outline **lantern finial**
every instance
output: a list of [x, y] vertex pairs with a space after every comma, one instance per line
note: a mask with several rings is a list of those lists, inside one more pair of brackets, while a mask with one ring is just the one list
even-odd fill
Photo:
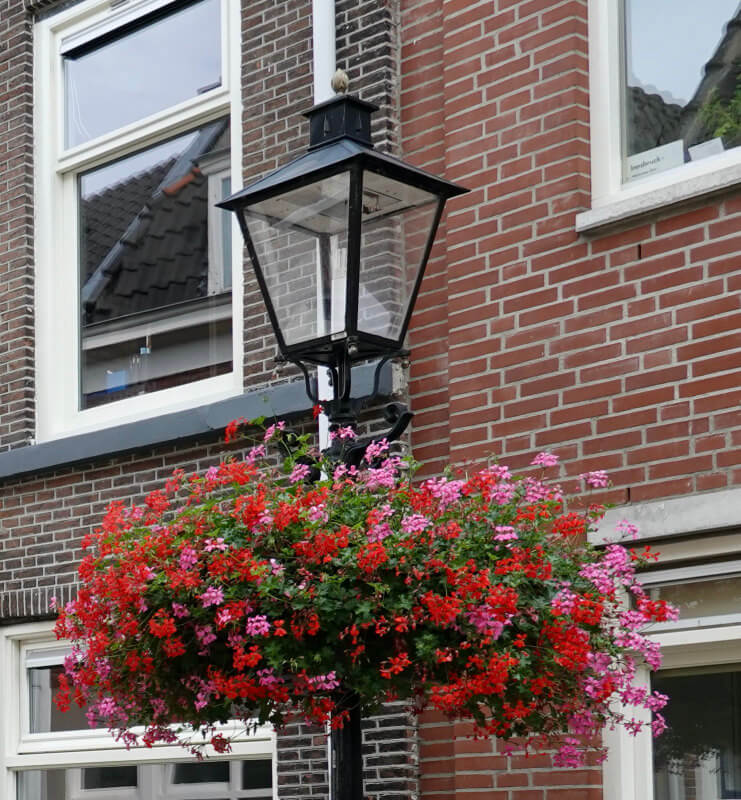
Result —
[[331, 87], [336, 94], [346, 94], [349, 86], [349, 77], [345, 71], [341, 69], [337, 69], [333, 75], [331, 81]]

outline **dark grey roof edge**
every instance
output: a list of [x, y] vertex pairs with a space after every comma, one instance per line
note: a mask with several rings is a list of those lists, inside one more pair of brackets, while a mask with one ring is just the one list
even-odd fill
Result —
[[[262, 416], [270, 418], [289, 419], [308, 413], [311, 403], [306, 394], [303, 379], [257, 391], [183, 411], [166, 414], [148, 419], [7, 451], [0, 454], [0, 482], [62, 467], [148, 448], [158, 445], [197, 437], [222, 429], [234, 418], [253, 419]], [[372, 389], [375, 364], [367, 364], [353, 368], [353, 395], [361, 398], [368, 397]], [[388, 397], [392, 391], [392, 376], [390, 363], [382, 368], [378, 395]]]

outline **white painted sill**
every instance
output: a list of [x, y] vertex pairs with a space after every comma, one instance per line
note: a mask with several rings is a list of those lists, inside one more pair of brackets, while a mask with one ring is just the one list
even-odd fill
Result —
[[639, 527], [639, 539], [662, 539], [668, 537], [698, 534], [706, 532], [727, 530], [741, 524], [741, 487], [701, 493], [681, 497], [617, 507], [609, 509], [595, 530], [589, 533], [589, 540], [596, 545], [614, 541], [631, 544], [630, 537], [618, 538], [617, 523], [622, 519]]
[[736, 163], [678, 181], [663, 182], [659, 185], [640, 185], [632, 186], [619, 197], [600, 203], [587, 211], [577, 214], [575, 225], [577, 233], [587, 233], [611, 225], [626, 221], [638, 216], [723, 191], [741, 183], [741, 163]]

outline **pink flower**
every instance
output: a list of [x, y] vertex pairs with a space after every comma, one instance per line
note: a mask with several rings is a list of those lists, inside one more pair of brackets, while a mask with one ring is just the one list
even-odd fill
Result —
[[598, 470], [580, 474], [579, 477], [585, 481], [587, 485], [593, 488], [606, 488], [609, 484], [607, 473], [603, 470]]
[[667, 725], [665, 719], [661, 714], [657, 713], [651, 723], [652, 735], [655, 737], [659, 736], [662, 733], [667, 729]]
[[554, 466], [559, 462], [559, 457], [553, 453], [545, 452], [541, 452], [531, 461], [531, 465], [536, 466], [540, 466], [544, 468]]
[[198, 559], [196, 551], [189, 547], [185, 547], [181, 552], [179, 559], [179, 565], [182, 570], [188, 570], [197, 563]]
[[200, 626], [198, 624], [195, 628], [195, 633], [198, 640], [201, 645], [201, 649], [197, 652], [202, 655], [207, 653], [209, 645], [214, 642], [217, 638], [213, 631], [212, 627], [209, 625]]
[[282, 564], [275, 559], [271, 557], [269, 561], [270, 565], [272, 574], [276, 576], [280, 575], [284, 572], [285, 568]]
[[500, 542], [504, 542], [517, 539], [518, 535], [512, 526], [500, 525], [495, 526], [495, 531], [494, 540]]
[[368, 541], [372, 543], [379, 542], [391, 535], [393, 532], [388, 523], [384, 522], [372, 526], [368, 529], [367, 536]]
[[307, 512], [308, 519], [312, 522], [319, 522], [323, 523], [328, 521], [329, 516], [324, 503], [320, 503], [310, 507]]
[[285, 421], [279, 421], [278, 423], [270, 425], [266, 430], [264, 436], [264, 442], [266, 443], [270, 441], [278, 431], [283, 431], [285, 428]]
[[349, 467], [341, 463], [333, 472], [333, 480], [337, 482], [341, 481], [344, 477], [355, 478], [358, 474], [358, 470], [354, 465]]
[[383, 439], [369, 443], [364, 454], [364, 460], [369, 463], [370, 463], [385, 453], [389, 448], [389, 443], [384, 437]]
[[221, 605], [224, 600], [224, 595], [221, 589], [211, 586], [204, 593], [199, 596], [202, 602], [204, 608], [213, 605]]
[[293, 469], [289, 477], [289, 482], [293, 484], [297, 483], [306, 479], [310, 471], [309, 465], [305, 464], [297, 464]]
[[617, 523], [617, 530], [621, 537], [626, 537], [630, 536], [631, 539], [635, 541], [638, 537], [638, 528], [636, 525], [625, 520], [622, 520]]
[[173, 615], [177, 618], [182, 618], [189, 617], [190, 613], [186, 606], [176, 602], [172, 602], [171, 605], [173, 611]]
[[215, 619], [216, 623], [219, 627], [223, 627], [225, 625], [231, 620], [233, 619], [232, 613], [227, 609], [220, 609], [217, 613]]
[[329, 434], [330, 441], [337, 438], [341, 440], [352, 440], [358, 437], [353, 428], [349, 426], [344, 427], [339, 427], [335, 430], [331, 430]]
[[312, 688], [321, 690], [330, 691], [335, 689], [340, 685], [339, 680], [337, 680], [335, 671], [332, 671], [323, 675], [319, 675], [308, 678], [308, 682]]
[[401, 522], [401, 527], [404, 532], [410, 534], [424, 531], [431, 523], [424, 515], [418, 514], [414, 514], [407, 517], [404, 517]]
[[505, 482], [501, 482], [492, 489], [491, 496], [493, 501], [500, 505], [505, 505], [511, 501], [514, 496], [516, 488], [514, 484]]
[[431, 479], [425, 482], [425, 487], [430, 491], [433, 496], [439, 500], [440, 509], [444, 510], [450, 505], [455, 502], [460, 498], [462, 486], [464, 485], [464, 481], [460, 480], [448, 480], [445, 476], [438, 479]]
[[211, 552], [215, 550], [224, 551], [228, 548], [223, 537], [219, 537], [215, 539], [209, 538], [205, 540], [205, 544], [204, 549], [207, 552]]
[[271, 626], [266, 616], [262, 615], [254, 615], [256, 616], [249, 617], [246, 622], [245, 631], [249, 636], [263, 636], [269, 633]]

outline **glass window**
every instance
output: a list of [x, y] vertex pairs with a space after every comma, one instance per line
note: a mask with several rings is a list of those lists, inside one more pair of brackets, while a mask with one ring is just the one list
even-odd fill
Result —
[[[214, 287], [209, 275], [231, 273], [231, 248], [210, 246], [210, 239], [224, 240], [223, 221], [210, 212], [209, 176], [204, 173], [220, 154], [228, 153], [229, 120], [217, 120], [191, 132], [79, 175], [81, 347], [81, 409], [231, 371], [232, 359], [230, 284], [222, 279]], [[222, 262], [214, 268], [209, 259], [217, 251]], [[209, 219], [222, 223], [216, 230], [210, 230]]]
[[50, 666], [28, 668], [29, 705], [29, 733], [40, 733], [86, 729], [89, 725], [83, 709], [72, 703], [68, 712], [60, 712], [53, 700], [58, 684], [59, 676], [64, 672], [64, 668], [60, 665]]
[[170, 14], [157, 12], [109, 36], [66, 53], [64, 57], [66, 145], [72, 147], [146, 117], [221, 85], [220, 0], [201, 0], [193, 3], [180, 4]]
[[668, 728], [653, 744], [654, 800], [738, 800], [741, 796], [741, 665], [725, 665], [711, 668], [660, 671], [652, 680], [652, 688], [668, 695], [670, 700], [664, 711]]
[[741, 609], [741, 575], [726, 576], [670, 583], [650, 588], [652, 598], [665, 600], [678, 608], [681, 621], [692, 619], [738, 614]]
[[625, 28], [623, 102], [624, 114], [623, 137], [623, 180], [629, 182], [691, 162], [700, 161], [741, 145], [741, 61], [738, 56], [741, 45], [741, 11], [738, 0], [714, 0], [701, 4], [691, 0], [624, 0]]
[[137, 0], [131, 3], [83, 0], [35, 22], [35, 62], [37, 74], [50, 76], [34, 84], [37, 199], [37, 314], [36, 339], [37, 385], [37, 440], [45, 441], [212, 402], [242, 391], [242, 359], [234, 359], [232, 262], [242, 257], [231, 242], [238, 229], [227, 212], [214, 207], [231, 190], [239, 140], [234, 129], [241, 119], [240, 61], [238, 51], [228, 46], [228, 34], [240, 24], [240, 5], [229, 0]]
[[174, 767], [174, 776], [172, 782], [175, 784], [187, 784], [213, 782], [224, 782], [229, 780], [229, 764], [225, 762], [200, 762], [198, 763], [188, 763], [176, 764]]
[[[65, 769], [27, 769], [19, 773], [17, 800], [137, 800], [272, 800], [272, 761], [268, 757], [256, 760], [209, 761], [171, 764], [157, 763], [74, 767]], [[135, 759], [135, 753], [129, 753], [127, 760]]]

